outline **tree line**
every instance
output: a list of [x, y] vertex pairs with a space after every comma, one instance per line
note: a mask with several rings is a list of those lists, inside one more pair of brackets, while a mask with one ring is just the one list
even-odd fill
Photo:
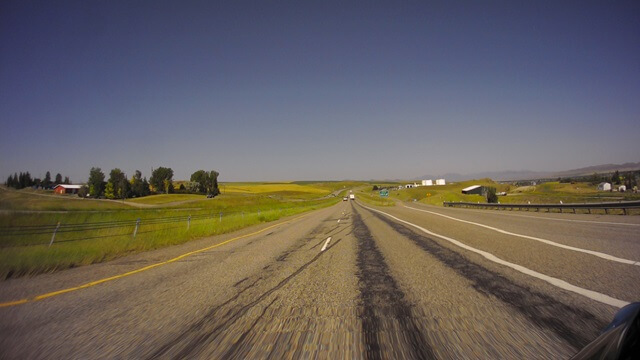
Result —
[[[126, 174], [118, 168], [111, 169], [108, 179], [100, 167], [92, 167], [89, 174], [89, 178], [86, 185], [82, 186], [78, 192], [78, 196], [83, 197], [91, 196], [95, 198], [120, 199], [146, 196], [152, 194], [163, 193], [167, 194], [177, 192], [182, 193], [205, 194], [211, 196], [219, 195], [218, 179], [219, 173], [215, 171], [198, 170], [191, 175], [189, 182], [180, 185], [178, 189], [174, 188], [173, 179], [174, 171], [169, 167], [159, 167], [153, 170], [150, 178], [143, 177], [141, 171], [136, 170], [132, 177], [128, 178]], [[58, 184], [71, 184], [69, 177], [63, 177], [59, 172], [55, 177], [55, 181], [51, 181], [51, 175], [48, 170], [44, 179], [33, 179], [29, 172], [20, 172], [9, 176], [4, 185], [17, 189], [21, 189], [29, 187], [38, 187], [49, 189]]]
[[150, 178], [142, 177], [142, 172], [137, 169], [131, 179], [128, 179], [125, 173], [118, 168], [112, 169], [109, 174], [109, 179], [105, 181], [106, 176], [99, 167], [92, 167], [90, 171], [89, 178], [87, 185], [80, 189], [78, 195], [82, 197], [89, 196], [97, 198], [102, 197], [109, 199], [122, 199], [126, 198], [147, 196], [153, 193], [163, 193], [167, 194], [176, 192], [202, 194], [213, 196], [220, 194], [217, 180], [219, 173], [215, 171], [210, 171], [198, 170], [192, 174], [187, 187], [181, 185], [178, 191], [174, 188], [173, 181], [174, 172], [171, 168], [163, 167], [159, 167], [153, 170]]
[[64, 179], [60, 173], [57, 173], [54, 180], [52, 180], [50, 171], [47, 171], [44, 179], [36, 178], [32, 178], [30, 173], [28, 171], [26, 172], [15, 173], [8, 177], [5, 183], [6, 187], [11, 187], [17, 189], [21, 189], [29, 187], [35, 187], [47, 189], [50, 189], [59, 184], [72, 184], [68, 176], [65, 176]]
[[559, 182], [566, 183], [581, 181], [586, 181], [594, 185], [596, 185], [602, 182], [608, 182], [614, 185], [625, 185], [628, 189], [632, 189], [633, 187], [637, 186], [640, 179], [640, 170], [632, 171], [626, 171], [620, 172], [617, 170], [613, 172], [601, 174], [595, 173], [591, 175], [578, 177], [569, 177], [558, 179]]

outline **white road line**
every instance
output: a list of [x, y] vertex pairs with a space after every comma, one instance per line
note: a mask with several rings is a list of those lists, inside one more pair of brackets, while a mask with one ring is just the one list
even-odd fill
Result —
[[449, 219], [478, 226], [508, 235], [519, 237], [541, 242], [553, 246], [565, 249], [588, 254], [608, 260], [625, 264], [640, 266], [640, 261], [629, 260], [604, 253], [596, 251], [579, 248], [562, 244], [549, 240], [526, 235], [514, 233], [508, 231], [482, 224], [456, 218], [427, 210], [415, 208], [404, 205], [406, 208], [439, 216]]
[[[616, 222], [596, 221], [582, 220], [570, 219], [561, 219], [548, 217], [536, 216], [524, 215], [514, 214], [506, 212], [500, 212], [500, 215], [527, 218], [531, 218], [541, 220], [561, 221], [568, 222], [572, 222], [592, 224], [618, 225], [621, 226], [635, 226], [640, 227], [640, 224], [630, 223], [620, 223]], [[470, 209], [463, 209], [466, 210], [472, 210]], [[497, 214], [496, 212], [491, 214]]]
[[424, 228], [381, 211], [360, 204], [363, 208], [385, 215], [398, 221], [418, 229], [423, 232], [432, 236], [438, 237], [462, 248], [480, 255], [489, 260], [502, 265], [506, 266], [524, 274], [534, 277], [547, 282], [559, 288], [579, 294], [596, 301], [609, 305], [620, 308], [629, 304], [628, 302], [614, 298], [598, 292], [582, 288], [571, 284], [563, 280], [559, 279], [543, 274], [522, 266], [503, 260], [488, 252], [477, 249], [467, 245], [455, 239], [434, 233]]
[[321, 249], [321, 252], [325, 251], [331, 239], [331, 237], [328, 237], [326, 241]]

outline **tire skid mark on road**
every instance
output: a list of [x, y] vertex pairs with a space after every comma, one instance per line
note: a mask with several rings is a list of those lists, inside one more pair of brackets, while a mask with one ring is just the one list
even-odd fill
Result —
[[471, 282], [474, 289], [487, 296], [493, 296], [518, 311], [540, 328], [551, 330], [576, 349], [582, 348], [598, 335], [607, 324], [588, 311], [566, 305], [545, 294], [535, 291], [530, 288], [516, 283], [507, 278], [471, 261], [462, 255], [441, 245], [433, 239], [418, 233], [404, 225], [399, 224], [373, 211], [373, 215], [388, 225], [399, 234], [412, 241], [419, 247]]
[[510, 262], [498, 257], [492, 253], [472, 247], [458, 240], [439, 234], [433, 232], [413, 223], [404, 220], [379, 210], [360, 205], [362, 207], [376, 213], [384, 215], [408, 226], [412, 228], [417, 229], [426, 234], [439, 238], [468, 251], [475, 253], [490, 261], [512, 269], [521, 273], [546, 282], [561, 289], [581, 295], [595, 301], [615, 307], [621, 308], [629, 304], [629, 302], [609, 296], [609, 295], [577, 286], [565, 281], [533, 270], [518, 264]]
[[[282, 280], [276, 285], [255, 298], [250, 302], [245, 305], [237, 305], [228, 310], [223, 314], [217, 315], [218, 310], [236, 300], [244, 292], [255, 285], [255, 282], [248, 287], [220, 305], [211, 310], [208, 314], [170, 342], [166, 344], [148, 358], [152, 359], [169, 357], [175, 359], [181, 359], [197, 357], [203, 346], [213, 343], [224, 333], [224, 330], [231, 326], [251, 309], [290, 281], [296, 277], [310, 265], [316, 261], [328, 251], [318, 253], [310, 260], [301, 266], [291, 274]], [[326, 250], [331, 249], [341, 241], [338, 240]], [[176, 352], [171, 351], [177, 347], [182, 348]]]
[[415, 359], [431, 359], [435, 357], [433, 351], [418, 325], [414, 320], [410, 305], [405, 298], [404, 294], [395, 280], [390, 274], [390, 270], [368, 228], [357, 211], [354, 211], [353, 221], [354, 233], [358, 246], [356, 263], [358, 268], [357, 275], [360, 289], [362, 304], [362, 313], [361, 317], [365, 346], [365, 359], [380, 359], [385, 357], [382, 352], [384, 346], [381, 342], [383, 334], [388, 333], [385, 328], [385, 324], [390, 320], [396, 320], [402, 333], [398, 335], [406, 344], [407, 353], [403, 353], [403, 357]]
[[[298, 251], [323, 232], [325, 225], [321, 223], [306, 236], [301, 238], [273, 260], [275, 261], [263, 267], [264, 273], [260, 274], [254, 281], [225, 302], [212, 308], [208, 313], [184, 331], [152, 354], [149, 358], [169, 358], [180, 359], [196, 357], [203, 347], [215, 341], [224, 334], [224, 330], [228, 328], [253, 308], [298, 275], [321, 256], [338, 244], [340, 240], [336, 241], [323, 252], [318, 253], [310, 260], [270, 289], [260, 295], [254, 294], [247, 294], [242, 297], [250, 301], [244, 305], [240, 303], [230, 306], [224, 313], [222, 309], [236, 302], [243, 302], [240, 298], [247, 290], [255, 287], [261, 281], [268, 278], [281, 271], [283, 264], [291, 254]], [[246, 277], [235, 284], [238, 284], [249, 281]]]
[[244, 282], [248, 280], [248, 277], [245, 277], [234, 284], [233, 287], [239, 287], [237, 286]]
[[264, 316], [266, 312], [273, 304], [278, 298], [278, 296], [275, 296], [268, 305], [265, 306], [261, 313], [254, 321], [250, 326], [239, 338], [231, 347], [221, 358], [224, 359], [243, 359], [247, 358], [247, 354], [250, 349], [246, 347], [242, 346], [246, 337], [250, 334], [258, 323]]
[[149, 357], [154, 359], [162, 355], [166, 354], [181, 341], [185, 338], [187, 333], [192, 333], [200, 330], [206, 326], [208, 320], [216, 317], [219, 310], [220, 310], [227, 305], [235, 301], [245, 292], [254, 286], [258, 281], [262, 280], [261, 278], [257, 279], [251, 284], [239, 291], [233, 296], [222, 303], [218, 305], [213, 308], [203, 317], [198, 321], [190, 326], [188, 330], [184, 332], [175, 339], [161, 347]]
[[[325, 236], [335, 237], [337, 235], [348, 229], [348, 227], [346, 227], [337, 226], [322, 234]], [[326, 239], [324, 237], [320, 239], [320, 241], [310, 248], [308, 250], [312, 250], [319, 246], [323, 244]], [[348, 232], [350, 233], [345, 234], [345, 236], [347, 236], [352, 232]], [[335, 230], [337, 229], [340, 228], [340, 230], [336, 231]]]
[[446, 215], [431, 211], [416, 208], [403, 205], [406, 208], [439, 216], [452, 220], [462, 222], [491, 230], [503, 234], [527, 239], [544, 243], [545, 244], [568, 250], [589, 254], [607, 260], [630, 265], [640, 266], [640, 261], [631, 260], [618, 257], [608, 254], [592, 250], [584, 249], [559, 243], [549, 240], [527, 235], [515, 233], [498, 228], [479, 223], [461, 219]]
[[[313, 229], [309, 234], [309, 235], [304, 237], [299, 240], [293, 245], [278, 256], [276, 258], [276, 262], [282, 262], [286, 261], [291, 254], [296, 252], [300, 250], [311, 241], [317, 238], [319, 234], [324, 234], [325, 230], [324, 231], [325, 225], [321, 224]], [[265, 270], [271, 267], [271, 263], [263, 268]]]

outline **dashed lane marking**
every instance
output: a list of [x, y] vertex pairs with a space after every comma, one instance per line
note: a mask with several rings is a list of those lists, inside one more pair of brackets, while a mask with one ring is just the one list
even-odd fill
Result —
[[328, 237], [326, 241], [321, 249], [321, 252], [325, 251], [331, 239], [331, 237]]

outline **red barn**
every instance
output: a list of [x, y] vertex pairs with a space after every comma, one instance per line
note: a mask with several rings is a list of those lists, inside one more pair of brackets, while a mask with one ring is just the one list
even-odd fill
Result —
[[82, 185], [73, 185], [63, 184], [59, 184], [54, 187], [54, 192], [57, 194], [77, 194]]

